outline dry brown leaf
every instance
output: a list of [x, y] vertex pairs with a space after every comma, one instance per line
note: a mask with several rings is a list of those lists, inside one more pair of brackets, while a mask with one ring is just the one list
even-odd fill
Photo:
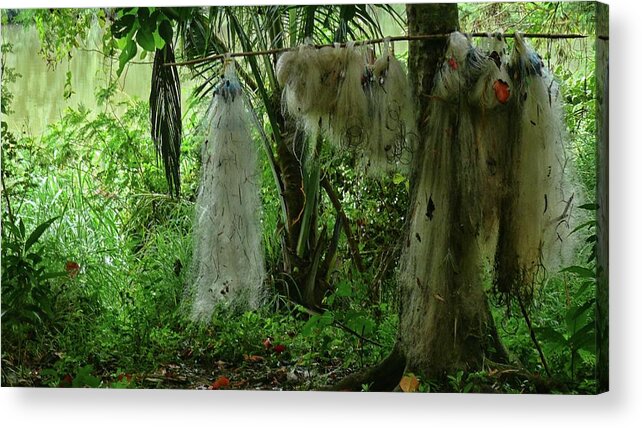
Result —
[[254, 362], [259, 362], [264, 360], [264, 357], [257, 355], [253, 355], [243, 354], [243, 357], [245, 361]]
[[417, 377], [413, 374], [409, 374], [403, 376], [399, 384], [402, 391], [407, 392], [416, 392], [419, 385], [419, 381]]

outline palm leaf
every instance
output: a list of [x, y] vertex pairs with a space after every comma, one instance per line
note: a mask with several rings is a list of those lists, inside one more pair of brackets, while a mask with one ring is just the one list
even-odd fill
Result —
[[169, 193], [178, 197], [180, 193], [180, 153], [182, 133], [181, 112], [181, 97], [180, 82], [176, 66], [165, 66], [165, 63], [176, 62], [171, 44], [167, 43], [162, 49], [156, 49], [153, 67], [151, 91], [149, 100], [150, 106], [151, 135], [156, 147], [157, 156], [161, 157], [164, 167]]

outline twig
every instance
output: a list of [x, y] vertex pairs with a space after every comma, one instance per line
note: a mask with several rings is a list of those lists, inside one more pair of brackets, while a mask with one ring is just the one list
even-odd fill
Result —
[[530, 334], [531, 339], [535, 346], [538, 352], [540, 359], [549, 378], [552, 376], [550, 371], [543, 352], [539, 343], [537, 339], [529, 317], [524, 304], [523, 303], [521, 297], [517, 293], [517, 300], [521, 311], [527, 324]]
[[329, 181], [325, 175], [321, 181], [321, 185], [325, 190], [339, 216], [341, 217], [344, 230], [346, 234], [347, 240], [356, 265], [359, 272], [364, 272], [365, 270], [362, 259], [355, 241], [350, 227], [350, 223], [345, 213], [342, 208], [341, 204]]
[[[217, 54], [181, 62], [165, 63], [164, 66], [180, 66], [191, 65], [224, 59], [226, 56], [233, 57], [240, 57], [275, 54], [298, 49], [298, 48], [280, 48], [258, 51], [241, 52]], [[438, 34], [416, 35], [408, 36], [409, 35], [387, 37], [381, 38], [357, 41], [353, 42], [355, 46], [383, 43], [385, 41], [408, 41], [419, 40], [442, 39], [450, 37], [450, 33]], [[524, 33], [520, 36], [528, 38], [565, 39], [586, 38], [586, 35], [578, 34], [531, 33]], [[487, 37], [498, 34], [488, 33], [477, 32], [473, 33], [463, 33], [469, 37]], [[499, 35], [504, 38], [513, 38], [517, 35], [514, 33], [508, 33]], [[324, 47], [332, 47], [336, 44], [325, 44], [312, 46], [318, 49]], [[338, 46], [345, 47], [346, 43], [337, 44]]]

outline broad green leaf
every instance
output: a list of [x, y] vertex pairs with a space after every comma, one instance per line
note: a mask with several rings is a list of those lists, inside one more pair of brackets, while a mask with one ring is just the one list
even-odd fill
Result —
[[348, 297], [352, 296], [352, 289], [351, 284], [347, 281], [342, 281], [337, 285], [336, 295], [340, 297]]
[[147, 29], [148, 28], [143, 27], [138, 30], [136, 34], [136, 41], [141, 47], [147, 51], [154, 52], [156, 49], [156, 44], [152, 32]]
[[125, 66], [131, 59], [135, 57], [137, 50], [137, 46], [133, 39], [129, 38], [119, 57], [119, 67], [117, 73], [118, 76], [120, 76]]
[[321, 316], [319, 320], [319, 325], [320, 327], [324, 327], [330, 325], [334, 322], [334, 314], [330, 311], [325, 311]]
[[159, 32], [157, 31], [156, 30], [153, 34], [153, 36], [155, 44], [156, 49], [163, 49], [166, 44], [165, 40], [161, 37]]
[[347, 324], [349, 328], [360, 334], [367, 335], [372, 333], [374, 329], [375, 325], [374, 321], [369, 318], [365, 315], [361, 313], [356, 313], [354, 312], [348, 315]]
[[596, 340], [594, 327], [595, 327], [593, 322], [592, 322], [585, 325], [569, 338], [569, 343], [572, 348], [576, 350], [582, 349], [594, 352], [595, 348], [595, 340]]
[[135, 21], [136, 21], [136, 17], [130, 14], [126, 14], [116, 20], [112, 25], [110, 31], [116, 38], [121, 39], [131, 32]]
[[567, 339], [562, 334], [551, 327], [547, 326], [547, 327], [534, 328], [535, 333], [536, 332], [539, 339], [548, 342], [555, 344], [562, 345], [567, 345]]
[[321, 317], [320, 315], [312, 315], [308, 320], [303, 327], [300, 333], [304, 336], [309, 336], [312, 332], [313, 330], [319, 326], [319, 321]]
[[40, 278], [44, 280], [67, 276], [69, 274], [66, 272], [62, 271], [60, 272], [55, 272], [45, 273], [44, 275]]
[[566, 317], [566, 321], [568, 332], [573, 333], [578, 329], [578, 326], [584, 326], [586, 322], [588, 315], [588, 311], [593, 308], [594, 303], [594, 299], [590, 299], [590, 300], [579, 306], [575, 306], [570, 308], [567, 312]]
[[595, 278], [596, 275], [594, 271], [580, 266], [572, 266], [561, 270], [560, 272], [567, 272], [574, 273], [583, 278]]
[[404, 182], [405, 181], [405, 177], [402, 175], [396, 172], [392, 179], [393, 183], [396, 185], [398, 185]]
[[164, 20], [159, 24], [158, 28], [158, 32], [161, 37], [167, 44], [172, 44], [173, 32], [172, 26], [170, 22], [166, 20]]
[[50, 219], [39, 225], [30, 235], [27, 239], [25, 243], [25, 252], [29, 250], [31, 247], [40, 237], [53, 222], [59, 218], [58, 216]]

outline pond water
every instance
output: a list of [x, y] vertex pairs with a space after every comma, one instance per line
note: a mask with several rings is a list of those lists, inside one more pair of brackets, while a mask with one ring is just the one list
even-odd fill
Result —
[[[97, 28], [89, 33], [84, 49], [76, 50], [69, 61], [65, 59], [54, 68], [48, 67], [43, 57], [38, 54], [40, 44], [36, 28], [17, 25], [3, 25], [1, 30], [3, 42], [13, 43], [13, 52], [6, 56], [6, 65], [15, 69], [22, 77], [8, 87], [15, 96], [11, 107], [14, 113], [5, 118], [12, 131], [18, 131], [33, 135], [40, 135], [48, 125], [60, 119], [67, 107], [76, 108], [82, 104], [94, 112], [108, 107], [97, 105], [96, 92], [107, 85], [110, 72], [115, 75], [118, 65], [117, 61], [106, 58], [100, 51], [101, 36]], [[122, 100], [129, 97], [149, 98], [152, 64], [132, 64], [123, 73], [119, 82], [121, 90], [116, 96], [116, 100]], [[63, 96], [67, 71], [71, 71], [73, 94], [67, 100]], [[144, 61], [151, 61], [153, 57], [149, 55]]]
[[[118, 65], [117, 58], [107, 58], [101, 52], [101, 30], [97, 27], [90, 31], [83, 48], [74, 51], [71, 60], [64, 60], [54, 67], [48, 67], [44, 58], [39, 54], [40, 44], [37, 31], [34, 26], [25, 27], [20, 25], [3, 25], [0, 30], [2, 41], [13, 44], [13, 52], [6, 56], [6, 65], [13, 68], [22, 76], [7, 88], [15, 95], [11, 108], [15, 112], [2, 119], [7, 121], [11, 131], [36, 136], [42, 134], [48, 125], [61, 119], [67, 107], [76, 108], [82, 105], [95, 112], [108, 108], [115, 108], [116, 115], [125, 111], [112, 106], [98, 105], [96, 98], [97, 91], [106, 86], [110, 75], [115, 75]], [[129, 97], [137, 97], [144, 100], [148, 99], [149, 95], [153, 56], [149, 54], [142, 60], [138, 54], [134, 61], [147, 63], [130, 63], [119, 80], [120, 91], [115, 96], [114, 101], [124, 100]], [[387, 35], [397, 35], [402, 34], [401, 28], [389, 17], [377, 10], [377, 15], [381, 14], [382, 32]], [[183, 112], [186, 106], [185, 102], [193, 85], [188, 78], [182, 78], [182, 90]], [[71, 71], [71, 79], [73, 94], [67, 99], [63, 97], [67, 71]], [[401, 56], [406, 56], [407, 42], [396, 42], [394, 51]], [[396, 5], [401, 13], [404, 5]]]

